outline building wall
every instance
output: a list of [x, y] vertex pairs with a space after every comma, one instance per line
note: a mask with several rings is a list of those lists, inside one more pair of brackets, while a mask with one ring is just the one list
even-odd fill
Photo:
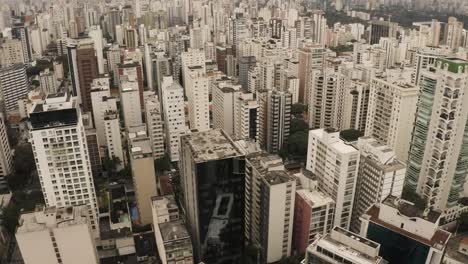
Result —
[[151, 197], [159, 195], [157, 193], [156, 176], [154, 166], [154, 160], [152, 156], [141, 158], [131, 158], [132, 173], [139, 215], [140, 215], [140, 220], [142, 224], [148, 224], [152, 223], [152, 214]]

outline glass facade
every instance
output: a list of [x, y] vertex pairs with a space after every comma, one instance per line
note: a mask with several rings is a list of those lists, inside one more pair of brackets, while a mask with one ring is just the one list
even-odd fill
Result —
[[241, 158], [232, 158], [220, 160], [215, 160], [197, 164], [197, 175], [199, 219], [200, 238], [202, 259], [205, 263], [234, 263], [242, 252], [244, 241], [244, 200], [245, 178], [245, 161], [243, 157]]
[[368, 228], [366, 238], [367, 238], [380, 244], [380, 256], [390, 263], [401, 263], [424, 264], [426, 263], [426, 259], [429, 253], [430, 247], [426, 245], [408, 237], [392, 231], [379, 225], [370, 222]]

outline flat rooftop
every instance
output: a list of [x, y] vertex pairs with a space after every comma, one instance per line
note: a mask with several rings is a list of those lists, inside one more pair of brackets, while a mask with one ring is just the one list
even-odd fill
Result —
[[296, 190], [296, 194], [303, 198], [311, 207], [320, 207], [331, 203], [335, 203], [333, 199], [322, 192], [315, 190], [317, 191], [311, 191], [307, 189]]
[[374, 205], [365, 213], [370, 216], [370, 221], [394, 232], [402, 235], [417, 241], [423, 244], [433, 247], [440, 247], [440, 245], [445, 245], [450, 237], [451, 234], [448, 232], [440, 229], [436, 231], [431, 239], [429, 240], [423, 237], [405, 230], [396, 226], [390, 224], [379, 219], [380, 207]]
[[163, 241], [166, 242], [172, 241], [180, 239], [190, 239], [188, 232], [182, 220], [178, 220], [174, 221], [168, 222], [158, 224], [160, 229]]
[[459, 252], [459, 248], [460, 244], [467, 244], [468, 242], [468, 233], [463, 233], [465, 234], [458, 235], [451, 238], [449, 240], [447, 244], [446, 251], [446, 255], [452, 259], [453, 259], [462, 263], [468, 263], [468, 255]]
[[284, 171], [279, 171], [272, 171], [267, 173], [263, 178], [264, 181], [270, 185], [276, 185], [286, 183], [294, 180], [289, 174]]
[[218, 129], [201, 132], [195, 132], [191, 134], [187, 135], [181, 137], [182, 143], [181, 141], [182, 146], [186, 144], [190, 146], [195, 163], [201, 163], [213, 160], [228, 159], [226, 158], [238, 157], [243, 155], [242, 151], [238, 148], [232, 140], [222, 129]]
[[426, 215], [424, 209], [420, 209], [410, 202], [391, 195], [384, 199], [383, 204], [397, 209], [403, 215], [410, 217], [416, 217], [424, 219], [430, 222], [435, 223], [440, 217], [441, 213], [432, 210], [426, 211]]
[[38, 207], [35, 212], [25, 213], [21, 215], [19, 221], [19, 225], [16, 232], [17, 234], [33, 232], [37, 232], [51, 228], [61, 228], [76, 225], [86, 224], [88, 220], [87, 221], [88, 206], [70, 206], [68, 207], [57, 208], [55, 207], [48, 207], [44, 208]]

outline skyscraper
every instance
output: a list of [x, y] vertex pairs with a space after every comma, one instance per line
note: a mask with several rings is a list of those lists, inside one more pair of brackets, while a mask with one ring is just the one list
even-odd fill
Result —
[[18, 109], [17, 101], [27, 95], [28, 89], [28, 79], [26, 73], [26, 67], [22, 65], [18, 64], [0, 69], [0, 93], [2, 101], [1, 103], [2, 111], [4, 111], [8, 114], [12, 113]]
[[426, 200], [428, 208], [444, 212], [445, 221], [454, 220], [458, 215], [456, 209], [458, 201], [462, 196], [466, 176], [468, 153], [468, 103], [468, 94], [463, 91], [468, 85], [468, 61], [452, 58], [437, 59], [434, 66], [421, 73], [420, 92], [409, 154], [405, 186], [421, 195]]
[[166, 145], [171, 161], [179, 161], [179, 152], [180, 136], [185, 133], [186, 129], [185, 123], [184, 102], [183, 88], [178, 83], [174, 83], [171, 76], [163, 78], [161, 87], [162, 91], [163, 111], [164, 117], [166, 138]]
[[401, 161], [406, 161], [408, 155], [408, 151], [410, 147], [412, 128], [416, 111], [416, 105], [418, 98], [419, 88], [400, 79], [387, 78], [384, 76], [371, 79], [369, 100], [365, 135], [372, 137], [394, 150]]
[[46, 206], [53, 206], [60, 207], [84, 204], [90, 206], [90, 212], [91, 216], [90, 225], [94, 233], [98, 236], [98, 208], [92, 174], [89, 154], [81, 112], [77, 104], [77, 99], [68, 93], [49, 94], [44, 102], [35, 104], [30, 113], [30, 140], [32, 145], [41, 186]]
[[319, 190], [330, 196], [334, 200], [336, 204], [334, 224], [348, 230], [349, 228], [354, 200], [359, 160], [359, 153], [357, 149], [347, 143], [339, 137], [339, 131], [332, 129], [318, 129], [309, 131], [309, 137], [306, 168], [314, 174], [317, 178]]
[[244, 208], [245, 168], [244, 155], [228, 135], [221, 130], [211, 130], [204, 132], [197, 132], [181, 137], [181, 149], [179, 166], [180, 170], [182, 191], [184, 199], [183, 203], [194, 247], [194, 253], [196, 261], [203, 261], [207, 263], [232, 263], [239, 258], [244, 244]]
[[358, 139], [356, 146], [359, 150], [360, 154], [359, 169], [357, 178], [356, 191], [353, 208], [351, 223], [351, 230], [355, 232], [359, 232], [361, 224], [360, 218], [372, 204], [378, 204], [384, 200], [389, 194], [397, 197], [401, 196], [406, 169], [405, 163], [397, 159], [394, 151], [390, 148], [384, 145], [378, 143], [375, 139], [368, 137], [362, 137]]
[[380, 39], [385, 37], [392, 38], [396, 38], [398, 24], [388, 21], [383, 21], [377, 20], [379, 21], [371, 21], [370, 27], [369, 42], [371, 45], [379, 43]]
[[285, 92], [273, 90], [262, 90], [257, 92], [258, 108], [257, 122], [258, 126], [257, 133], [257, 141], [261, 147], [271, 153], [275, 153], [281, 150], [285, 145], [289, 136], [291, 113], [292, 97], [289, 92]]
[[97, 58], [95, 54], [94, 41], [90, 38], [83, 37], [83, 38], [68, 39], [67, 44], [68, 58], [69, 70], [71, 77], [71, 81], [73, 94], [79, 101], [81, 103], [83, 112], [92, 111], [91, 93], [90, 95], [92, 81], [98, 77], [98, 65]]

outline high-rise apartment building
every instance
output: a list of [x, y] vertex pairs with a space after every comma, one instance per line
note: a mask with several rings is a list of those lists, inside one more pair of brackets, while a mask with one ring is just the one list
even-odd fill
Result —
[[235, 83], [231, 80], [224, 80], [226, 81], [213, 82], [211, 86], [212, 95], [213, 128], [222, 129], [232, 137], [236, 139], [256, 139], [257, 123], [257, 110], [258, 106], [257, 101], [253, 99], [253, 94], [242, 90], [241, 86]]
[[94, 79], [91, 85], [91, 98], [93, 113], [94, 126], [96, 129], [98, 140], [100, 146], [107, 146], [106, 134], [105, 133], [104, 118], [106, 111], [117, 111], [117, 105], [116, 98], [110, 96], [110, 80], [106, 77]]
[[340, 138], [339, 132], [333, 129], [318, 129], [309, 131], [309, 136], [306, 168], [317, 177], [319, 190], [330, 196], [334, 200], [336, 204], [334, 224], [343, 228], [349, 229], [355, 194], [355, 189], [357, 177], [359, 160], [359, 154], [358, 150]]
[[247, 90], [248, 88], [248, 73], [252, 68], [256, 66], [256, 57], [254, 56], [244, 56], [240, 58], [238, 62], [239, 66], [239, 83], [241, 84], [242, 88]]
[[4, 178], [5, 182], [6, 181], [6, 177], [10, 175], [10, 174], [13, 170], [13, 159], [12, 152], [8, 138], [7, 132], [7, 128], [5, 122], [5, 118], [3, 114], [0, 114], [0, 182], [2, 182]]
[[94, 42], [91, 38], [83, 37], [81, 38], [67, 39], [67, 54], [73, 94], [79, 101], [81, 103], [83, 112], [92, 111], [92, 105], [90, 91], [93, 80], [98, 77], [98, 65], [94, 47]]
[[3, 109], [2, 110], [9, 114], [16, 111], [18, 108], [18, 100], [26, 96], [28, 92], [28, 80], [26, 72], [26, 67], [22, 65], [18, 64], [0, 69], [0, 95], [2, 100], [1, 105]]
[[257, 141], [261, 147], [271, 153], [279, 152], [285, 145], [289, 134], [291, 115], [292, 95], [288, 92], [273, 90], [261, 90], [257, 92], [258, 109], [257, 122]]
[[309, 92], [311, 85], [310, 83], [311, 79], [311, 75], [313, 70], [321, 70], [323, 66], [324, 56], [324, 50], [323, 46], [319, 45], [309, 45], [298, 50], [299, 63], [298, 67], [299, 89], [299, 102], [306, 105], [309, 101]]
[[458, 21], [456, 17], [450, 17], [449, 16], [448, 21], [445, 25], [444, 34], [444, 43], [453, 50], [457, 50], [460, 47], [462, 40], [463, 22]]
[[195, 262], [202, 261], [206, 263], [231, 263], [240, 257], [244, 242], [244, 222], [245, 156], [226, 133], [221, 130], [210, 130], [205, 132], [196, 132], [189, 135], [182, 136], [180, 145], [181, 151], [179, 164], [182, 190], [184, 199], [183, 203], [187, 218], [190, 233], [194, 247]]
[[31, 62], [33, 59], [33, 53], [32, 48], [31, 37], [29, 29], [27, 25], [23, 24], [16, 24], [12, 27], [11, 31], [12, 37], [21, 41], [21, 45], [23, 52], [24, 63], [25, 62]]
[[82, 205], [76, 206], [37, 208], [35, 212], [23, 213], [19, 219], [19, 225], [16, 231], [16, 240], [25, 264], [46, 263], [55, 264], [66, 263], [75, 264], [84, 263], [95, 264], [99, 263], [99, 259], [93, 235], [91, 211], [89, 206]]
[[3, 66], [7, 66], [15, 64], [21, 64], [25, 63], [22, 45], [21, 41], [16, 39], [8, 39], [0, 41], [0, 64]]
[[132, 74], [128, 76], [120, 76], [120, 89], [121, 105], [125, 126], [125, 127], [138, 126], [143, 124], [142, 114], [140, 106], [141, 105], [140, 100], [141, 99], [137, 79], [136, 80]]
[[172, 77], [171, 76], [163, 78], [162, 85], [161, 84], [162, 92], [163, 112], [164, 116], [166, 138], [166, 145], [171, 161], [179, 161], [179, 148], [180, 138], [186, 131], [185, 119], [184, 104], [184, 97], [183, 88], [177, 83], [173, 82]]
[[137, 62], [135, 62], [132, 60], [127, 60], [120, 64], [118, 66], [119, 79], [121, 82], [121, 80], [126, 78], [129, 80], [137, 82], [137, 86], [136, 88], [138, 92], [139, 96], [139, 100], [140, 108], [142, 111], [144, 108], [144, 99], [143, 95], [144, 89], [143, 84], [144, 86], [143, 79], [143, 73], [141, 63]]
[[376, 77], [371, 79], [370, 91], [365, 135], [375, 138], [379, 142], [389, 147], [395, 151], [399, 159], [403, 161], [407, 159], [410, 146], [412, 128], [415, 116], [419, 91], [419, 88], [402, 80], [383, 77]]
[[304, 186], [296, 191], [294, 211], [293, 243], [293, 251], [299, 254], [303, 254], [307, 251], [307, 247], [316, 239], [318, 235], [327, 235], [331, 230], [334, 223], [334, 217], [335, 203], [331, 197], [322, 192], [317, 189], [316, 179], [314, 179], [315, 184], [310, 186]]
[[161, 106], [157, 96], [154, 94], [145, 97], [145, 119], [147, 128], [147, 132], [151, 140], [151, 143], [153, 154], [154, 159], [158, 159], [163, 157], [165, 153], [164, 142], [164, 133]]
[[286, 172], [281, 158], [277, 155], [273, 155], [263, 152], [251, 154], [246, 157], [245, 194], [245, 235], [248, 242], [259, 249], [260, 253], [260, 258], [262, 263], [270, 263], [278, 261], [282, 258], [290, 255], [292, 246], [292, 232], [294, 209], [294, 199], [296, 185], [295, 179]]
[[408, 165], [405, 186], [416, 192], [426, 200], [428, 208], [444, 212], [445, 221], [451, 221], [457, 217], [456, 206], [463, 193], [466, 176], [468, 153], [468, 122], [468, 107], [466, 103], [468, 96], [463, 90], [468, 84], [468, 61], [452, 58], [437, 59], [435, 65], [422, 73], [420, 83], [420, 91], [408, 159]]
[[98, 235], [98, 210], [89, 154], [81, 112], [77, 104], [77, 99], [68, 93], [60, 93], [47, 96], [44, 102], [35, 104], [30, 113], [30, 139], [36, 161], [36, 165], [45, 203], [49, 207], [53, 206], [60, 207], [85, 204], [90, 206], [91, 214], [91, 219], [89, 223], [93, 231]]
[[389, 194], [397, 197], [401, 196], [406, 170], [405, 163], [397, 159], [395, 152], [390, 148], [384, 145], [378, 143], [375, 139], [368, 137], [362, 137], [358, 139], [356, 146], [359, 150], [360, 154], [359, 169], [358, 174], [352, 215], [351, 226], [352, 231], [359, 232], [361, 224], [360, 218], [372, 204], [378, 204], [384, 200]]
[[45, 93], [55, 93], [57, 92], [58, 84], [56, 80], [56, 78], [53, 72], [49, 71], [49, 69], [47, 69], [45, 70], [40, 72], [39, 75], [39, 79], [41, 90]]
[[109, 109], [104, 112], [103, 119], [103, 123], [106, 143], [107, 149], [107, 155], [109, 159], [118, 158], [121, 164], [117, 167], [122, 167], [125, 161], [121, 136], [120, 125], [120, 121], [118, 111]]
[[396, 38], [397, 34], [397, 30], [399, 24], [388, 21], [383, 21], [378, 20], [374, 21], [371, 21], [370, 26], [369, 40], [369, 44], [373, 45], [374, 44], [378, 44], [381, 38]]
[[314, 128], [336, 128], [341, 129], [342, 127], [341, 120], [342, 122], [343, 108], [344, 104], [341, 102], [345, 96], [347, 82], [347, 78], [343, 74], [336, 72], [331, 68], [327, 68], [323, 71], [313, 70], [310, 75], [310, 91], [308, 99], [309, 105], [308, 109], [309, 113], [309, 127]]
[[209, 96], [209, 77], [205, 74], [205, 70], [200, 66], [187, 66], [184, 73], [186, 78], [187, 83], [185, 83], [185, 93], [188, 99], [188, 105], [189, 119], [190, 129], [194, 130], [203, 131], [210, 130]]

